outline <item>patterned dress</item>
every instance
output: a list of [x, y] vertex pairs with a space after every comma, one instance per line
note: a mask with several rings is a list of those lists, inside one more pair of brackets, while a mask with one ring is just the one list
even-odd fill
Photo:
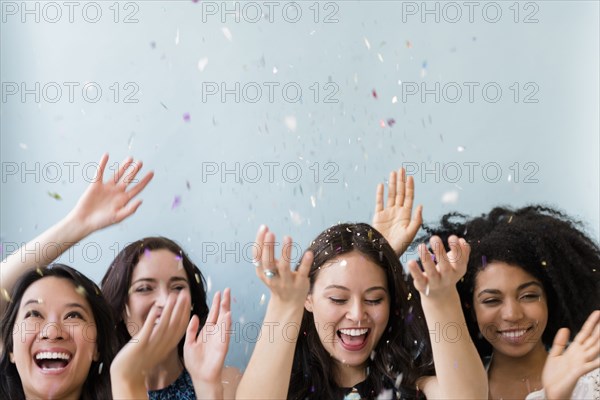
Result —
[[196, 400], [196, 396], [194, 390], [191, 377], [185, 368], [175, 382], [168, 386], [162, 389], [149, 391], [148, 394], [150, 400]]

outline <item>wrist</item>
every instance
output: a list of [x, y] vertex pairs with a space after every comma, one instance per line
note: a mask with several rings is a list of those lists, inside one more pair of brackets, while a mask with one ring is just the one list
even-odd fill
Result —
[[78, 242], [93, 232], [92, 228], [86, 225], [85, 219], [77, 215], [72, 211], [60, 221], [59, 225], [65, 229], [65, 232], [68, 232], [70, 240], [74, 242]]

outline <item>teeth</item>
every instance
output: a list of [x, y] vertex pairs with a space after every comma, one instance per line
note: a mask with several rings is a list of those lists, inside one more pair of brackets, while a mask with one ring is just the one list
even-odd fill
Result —
[[522, 336], [526, 333], [527, 330], [525, 329], [521, 330], [515, 331], [507, 331], [501, 332], [502, 335], [510, 339], [514, 339], [518, 338]]
[[41, 352], [37, 354], [36, 354], [35, 358], [38, 360], [47, 359], [57, 359], [68, 360], [70, 359], [70, 355], [66, 353], [58, 352]]
[[368, 331], [369, 330], [365, 328], [363, 329], [340, 329], [340, 332], [343, 334], [351, 336], [360, 336], [366, 334]]

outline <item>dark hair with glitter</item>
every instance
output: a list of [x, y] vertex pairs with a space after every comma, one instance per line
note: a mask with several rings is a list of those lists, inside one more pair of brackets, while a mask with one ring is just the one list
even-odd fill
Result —
[[0, 370], [3, 371], [0, 380], [0, 398], [15, 400], [24, 400], [25, 396], [21, 380], [15, 364], [10, 361], [9, 353], [13, 351], [13, 331], [23, 296], [26, 290], [34, 283], [48, 277], [54, 277], [67, 280], [72, 283], [75, 288], [84, 288], [80, 292], [84, 293], [92, 311], [97, 332], [96, 343], [99, 354], [99, 361], [92, 361], [82, 388], [81, 399], [86, 400], [102, 400], [112, 398], [110, 382], [110, 364], [115, 355], [116, 344], [112, 334], [113, 318], [109, 307], [98, 287], [89, 279], [74, 269], [62, 264], [52, 264], [47, 267], [28, 271], [19, 278], [12, 291], [11, 299], [3, 316], [1, 324], [1, 339], [5, 346], [4, 350], [0, 358]]
[[[367, 394], [361, 393], [364, 398], [375, 399], [383, 389], [391, 389], [410, 397], [416, 397], [416, 380], [422, 376], [435, 374], [429, 336], [418, 295], [394, 251], [381, 234], [371, 226], [363, 223], [351, 224], [344, 223], [336, 225], [322, 232], [312, 243], [308, 250], [313, 251], [314, 259], [309, 274], [311, 291], [318, 276], [320, 267], [340, 255], [355, 251], [359, 252], [384, 270], [387, 279], [390, 302], [389, 323], [374, 350], [374, 356], [368, 359]], [[335, 380], [333, 359], [323, 346], [316, 330], [312, 312], [304, 310], [299, 337], [296, 347], [288, 395], [288, 399], [327, 399], [342, 398], [344, 393]], [[402, 377], [399, 387], [395, 388], [395, 383], [401, 373]]]
[[[147, 237], [130, 244], [121, 251], [114, 260], [102, 280], [102, 290], [115, 315], [117, 341], [120, 348], [124, 346], [131, 338], [124, 320], [125, 308], [127, 303], [133, 270], [138, 263], [141, 255], [146, 251], [160, 250], [165, 249], [180, 257], [190, 287], [192, 307], [191, 315], [198, 315], [202, 327], [205, 322], [209, 311], [206, 297], [205, 280], [199, 269], [177, 243], [165, 237]], [[180, 359], [183, 359], [183, 348], [185, 337], [178, 343], [178, 352]]]
[[560, 327], [569, 327], [572, 339], [590, 314], [600, 307], [600, 283], [599, 278], [600, 250], [597, 244], [585, 234], [581, 223], [554, 209], [539, 205], [516, 209], [497, 207], [479, 217], [472, 218], [456, 213], [450, 213], [443, 216], [439, 226], [424, 226], [429, 235], [438, 235], [445, 241], [450, 235], [455, 234], [465, 238], [472, 247], [465, 277], [457, 285], [470, 333], [482, 358], [488, 358], [494, 349], [480, 334], [473, 308], [473, 297], [477, 274], [492, 262], [501, 262], [521, 268], [541, 282], [547, 298], [548, 322], [541, 339], [547, 347], [551, 346], [554, 336]]

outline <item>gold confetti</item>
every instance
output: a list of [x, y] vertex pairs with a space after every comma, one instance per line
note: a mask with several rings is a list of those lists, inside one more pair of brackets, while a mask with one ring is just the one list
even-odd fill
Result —
[[371, 242], [372, 239], [372, 235], [373, 236], [372, 230], [369, 230], [368, 233], [368, 238]]
[[513, 215], [511, 215], [508, 221], [508, 223], [512, 223], [511, 222], [513, 218]]
[[411, 300], [412, 296], [412, 293], [409, 292], [407, 299], [407, 300]]
[[5, 300], [7, 302], [11, 302], [11, 298], [8, 292], [5, 288], [2, 288], [2, 296]]
[[62, 198], [58, 193], [54, 192], [47, 192], [48, 195], [56, 200], [62, 200]]
[[76, 288], [76, 292], [82, 296], [86, 296], [86, 290], [83, 286], [80, 285]]
[[199, 284], [200, 282], [200, 278], [197, 272], [195, 275], [196, 282]]
[[42, 270], [38, 267], [37, 266], [36, 271], [40, 276], [43, 276], [43, 274]]
[[542, 261], [541, 264], [541, 265], [545, 267], [546, 265], [547, 267], [547, 265], [546, 261]]

